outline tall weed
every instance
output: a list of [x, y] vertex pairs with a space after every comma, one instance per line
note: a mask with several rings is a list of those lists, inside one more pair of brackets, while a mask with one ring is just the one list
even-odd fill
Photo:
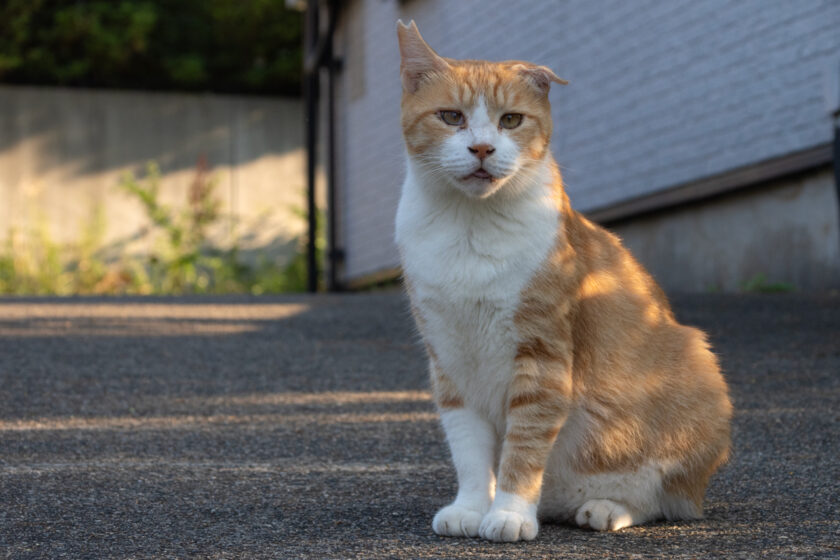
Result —
[[[227, 248], [216, 247], [210, 240], [211, 231], [224, 219], [216, 192], [219, 181], [209, 174], [206, 161], [200, 160], [193, 180], [188, 190], [185, 205], [180, 209], [164, 204], [160, 196], [161, 173], [156, 163], [150, 162], [142, 179], [128, 172], [119, 180], [118, 189], [140, 203], [148, 222], [149, 249], [145, 254], [109, 256], [104, 241], [107, 224], [102, 205], [92, 208], [91, 217], [82, 224], [78, 244], [62, 246], [53, 241], [44, 221], [27, 233], [10, 229], [4, 247], [0, 248], [0, 294], [31, 295], [140, 294], [176, 295], [180, 294], [261, 293], [301, 292], [307, 289], [305, 238], [299, 239], [297, 252], [283, 267], [264, 254], [249, 262], [242, 258], [235, 232]], [[316, 246], [319, 260], [324, 251], [323, 216], [319, 215]]]

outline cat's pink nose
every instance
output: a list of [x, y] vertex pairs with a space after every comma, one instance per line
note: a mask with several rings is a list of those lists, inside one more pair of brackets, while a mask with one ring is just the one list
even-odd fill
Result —
[[484, 159], [495, 151], [494, 147], [488, 144], [477, 144], [469, 147], [468, 148], [469, 151], [477, 156], [480, 160]]

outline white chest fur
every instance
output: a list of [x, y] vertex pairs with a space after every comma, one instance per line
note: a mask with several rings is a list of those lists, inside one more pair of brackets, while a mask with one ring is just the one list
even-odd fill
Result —
[[410, 162], [397, 214], [396, 237], [403, 259], [404, 272], [413, 287], [413, 302], [425, 319], [424, 337], [434, 349], [445, 372], [459, 387], [469, 406], [502, 429], [504, 424], [503, 403], [508, 383], [511, 378], [517, 340], [513, 319], [519, 305], [521, 292], [548, 255], [555, 241], [559, 214], [551, 194], [551, 176], [547, 167], [535, 176], [528, 187], [520, 190], [516, 196], [505, 197], [503, 191], [485, 200], [465, 198], [461, 193], [421, 183]]

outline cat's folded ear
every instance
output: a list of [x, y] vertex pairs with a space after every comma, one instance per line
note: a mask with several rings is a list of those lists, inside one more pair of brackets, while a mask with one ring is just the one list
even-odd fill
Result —
[[434, 52], [423, 39], [416, 25], [413, 20], [407, 25], [398, 19], [397, 30], [401, 60], [401, 77], [404, 90], [410, 93], [416, 92], [425, 77], [432, 73], [446, 71], [450, 65], [441, 57]]
[[545, 66], [541, 66], [519, 63], [512, 66], [512, 68], [521, 74], [526, 80], [543, 94], [547, 94], [550, 88], [551, 83], [554, 82], [564, 85], [568, 85], [567, 81], [560, 78], [549, 68]]

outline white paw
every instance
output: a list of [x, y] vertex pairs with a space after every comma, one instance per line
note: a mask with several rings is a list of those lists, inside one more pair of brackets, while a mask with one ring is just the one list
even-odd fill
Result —
[[632, 516], [626, 508], [622, 505], [613, 501], [604, 499], [597, 499], [587, 501], [578, 509], [575, 520], [580, 527], [587, 527], [598, 531], [617, 530], [633, 525], [633, 520]]
[[497, 542], [515, 542], [521, 540], [533, 540], [537, 535], [539, 526], [535, 515], [503, 510], [492, 510], [484, 516], [478, 532], [482, 538]]
[[443, 508], [437, 512], [433, 520], [432, 526], [436, 534], [443, 536], [470, 537], [477, 537], [479, 533], [479, 526], [484, 515], [482, 512], [453, 504]]

